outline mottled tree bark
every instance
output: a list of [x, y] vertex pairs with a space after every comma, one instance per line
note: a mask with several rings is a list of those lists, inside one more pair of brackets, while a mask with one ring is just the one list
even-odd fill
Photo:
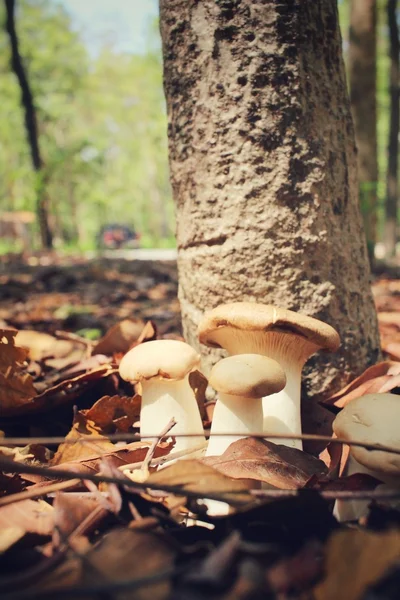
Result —
[[[286, 307], [321, 319], [339, 329], [343, 345], [335, 355], [319, 353], [308, 365], [305, 377], [309, 396], [320, 397], [337, 389], [378, 359], [379, 340], [376, 316], [369, 283], [370, 275], [358, 198], [354, 134], [346, 86], [337, 13], [336, 0], [287, 0], [278, 3], [272, 0], [161, 0], [161, 30], [163, 42], [165, 90], [168, 108], [171, 180], [177, 209], [177, 230], [180, 297], [186, 340], [198, 348], [196, 325], [205, 310], [227, 301], [254, 300]], [[210, 364], [203, 347], [205, 373]]]
[[32, 166], [37, 176], [36, 185], [36, 210], [40, 231], [42, 244], [44, 248], [52, 249], [53, 241], [53, 237], [49, 222], [49, 204], [46, 189], [43, 165], [39, 145], [39, 140], [35, 107], [31, 90], [19, 50], [19, 44], [15, 24], [15, 0], [5, 0], [6, 12], [6, 17], [5, 28], [9, 36], [11, 51], [11, 66], [18, 80], [21, 92], [21, 104], [24, 110], [25, 116], [25, 127], [31, 155]]
[[350, 22], [349, 69], [351, 106], [355, 129], [355, 134], [358, 151], [358, 167], [360, 202], [364, 220], [364, 225], [370, 258], [373, 259], [373, 253], [376, 240], [377, 214], [377, 186], [378, 174], [377, 151], [377, 112], [376, 89], [376, 26], [377, 22], [376, 5], [376, 0], [351, 0]]
[[390, 65], [389, 84], [390, 106], [389, 138], [388, 143], [388, 164], [386, 190], [385, 219], [385, 235], [386, 257], [393, 258], [396, 253], [396, 244], [398, 237], [397, 231], [398, 227], [398, 197], [399, 193], [398, 174], [399, 137], [400, 129], [400, 108], [399, 104], [400, 96], [400, 63], [399, 58], [400, 48], [399, 33], [396, 15], [397, 0], [388, 0], [387, 5], [387, 12], [389, 31], [389, 45]]

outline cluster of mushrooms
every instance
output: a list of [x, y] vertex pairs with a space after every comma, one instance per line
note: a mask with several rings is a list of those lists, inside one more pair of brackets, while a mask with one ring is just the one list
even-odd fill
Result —
[[[336, 351], [340, 344], [340, 337], [334, 328], [316, 319], [284, 309], [252, 302], [237, 302], [221, 305], [205, 313], [199, 325], [198, 334], [200, 342], [211, 347], [225, 349], [230, 355], [215, 364], [209, 376], [209, 383], [218, 394], [205, 456], [222, 455], [229, 445], [240, 438], [256, 434], [274, 435], [273, 441], [302, 451], [301, 439], [275, 438], [278, 434], [298, 436], [302, 433], [300, 411], [301, 373], [305, 363], [317, 350]], [[144, 343], [133, 348], [123, 357], [120, 366], [120, 375], [125, 380], [142, 385], [142, 401], [140, 419], [141, 436], [162, 431], [173, 417], [176, 423], [169, 433], [177, 436], [174, 452], [188, 452], [206, 443], [202, 421], [195, 396], [189, 382], [189, 373], [200, 369], [200, 355], [187, 343], [175, 340], [158, 340]], [[362, 397], [348, 404], [335, 419], [333, 426], [335, 434], [339, 437], [400, 447], [400, 403], [394, 394], [377, 394]], [[383, 452], [371, 452], [360, 447], [352, 447], [346, 473], [367, 472], [387, 484], [400, 477], [400, 456]], [[342, 505], [337, 502], [335, 510], [339, 518], [349, 517]], [[375, 419], [377, 413], [391, 415], [386, 419]], [[359, 512], [361, 505], [359, 501], [352, 511]], [[380, 429], [377, 423], [385, 423]]]

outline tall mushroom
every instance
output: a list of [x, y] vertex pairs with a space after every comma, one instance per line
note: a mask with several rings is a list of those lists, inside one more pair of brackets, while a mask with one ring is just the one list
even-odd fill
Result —
[[[218, 399], [214, 411], [208, 446], [206, 455], [221, 455], [231, 443], [241, 438], [263, 430], [263, 418], [262, 397], [278, 392], [284, 388], [286, 381], [285, 373], [276, 361], [263, 356], [252, 354], [234, 355], [224, 359], [215, 364], [210, 374], [209, 383], [218, 393]], [[220, 434], [234, 433], [239, 435], [221, 436]]]
[[200, 357], [194, 349], [184, 342], [173, 340], [158, 340], [147, 342], [139, 345], [130, 350], [121, 360], [119, 372], [122, 379], [132, 382], [140, 382], [142, 386], [142, 401], [140, 417], [140, 435], [161, 432], [172, 417], [176, 420], [176, 424], [171, 430], [171, 435], [178, 434], [196, 434], [189, 437], [177, 437], [174, 451], [186, 450], [205, 442], [204, 432], [201, 418], [194, 393], [189, 383], [189, 374], [198, 368], [200, 363]]
[[[249, 353], [255, 353], [270, 357], [278, 362], [285, 371], [287, 382], [283, 390], [263, 400], [264, 421], [263, 432], [274, 434], [301, 434], [300, 398], [301, 386], [301, 372], [304, 364], [310, 356], [319, 350], [335, 351], [340, 345], [339, 335], [334, 328], [314, 318], [269, 305], [247, 302], [238, 302], [221, 305], [206, 313], [199, 325], [199, 341], [209, 346], [226, 349], [230, 355]], [[276, 440], [272, 440], [294, 448], [302, 449], [301, 440]]]
[[[333, 422], [333, 429], [338, 438], [368, 443], [379, 444], [400, 450], [400, 396], [383, 392], [382, 394], [368, 394], [353, 400], [342, 409]], [[349, 475], [357, 473], [364, 473], [372, 476], [388, 485], [396, 488], [400, 488], [400, 455], [378, 450], [371, 450], [358, 446], [351, 445], [349, 457], [344, 474]], [[350, 501], [338, 500], [335, 504], [335, 515], [341, 520], [348, 520], [357, 519], [365, 513], [368, 505], [368, 501]]]

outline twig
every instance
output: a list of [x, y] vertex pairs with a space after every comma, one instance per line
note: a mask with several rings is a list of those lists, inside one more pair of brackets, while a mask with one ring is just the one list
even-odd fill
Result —
[[[303, 434], [299, 435], [285, 434], [270, 434], [266, 432], [254, 433], [245, 435], [241, 432], [229, 432], [227, 433], [213, 433], [213, 435], [224, 436], [247, 437], [258, 438], [271, 440], [276, 439], [281, 439], [311, 441], [318, 441], [336, 444], [361, 447], [370, 450], [382, 451], [394, 454], [400, 455], [400, 448], [395, 448], [377, 443], [369, 443], [353, 440], [349, 440], [341, 438], [333, 438], [329, 436], [314, 434]], [[61, 443], [77, 443], [90, 441], [90, 437], [73, 440], [66, 440], [63, 436], [57, 437], [41, 437], [33, 438], [25, 437], [1, 438], [2, 444], [10, 446], [19, 445], [37, 444], [48, 445], [57, 445]], [[108, 440], [113, 442], [122, 441], [140, 441], [144, 439], [155, 438], [160, 434], [155, 433], [149, 434], [145, 434], [111, 434], [107, 436]], [[194, 434], [177, 434], [173, 437], [198, 437], [198, 433]]]
[[267, 489], [263, 490], [255, 489], [249, 490], [249, 494], [262, 498], [285, 498], [298, 496], [301, 493], [316, 492], [321, 496], [326, 499], [357, 500], [371, 500], [376, 499], [385, 500], [393, 500], [400, 499], [400, 490], [360, 490], [321, 490], [313, 488], [306, 488], [308, 489], [287, 490], [273, 489], [271, 490]]
[[158, 436], [153, 441], [147, 452], [147, 453], [141, 465], [141, 469], [144, 471], [148, 471], [148, 468], [153, 457], [157, 446], [159, 442], [177, 423], [175, 419], [171, 418], [170, 420]]
[[[91, 473], [80, 474], [71, 472], [63, 469], [42, 467], [15, 462], [9, 459], [0, 456], [0, 470], [11, 473], [25, 473], [38, 474], [47, 477], [69, 480], [73, 479], [86, 480], [92, 481], [96, 483], [106, 482], [133, 488], [137, 490], [160, 490], [177, 495], [195, 498], [206, 498], [218, 500], [222, 502], [229, 502], [233, 505], [242, 505], [247, 502], [249, 497], [247, 490], [239, 490], [225, 491], [221, 494], [210, 492], [196, 492], [179, 485], [157, 484], [147, 482], [141, 483], [132, 481], [121, 473], [121, 477], [113, 477], [102, 475], [95, 475]], [[243, 494], [243, 500], [239, 502], [238, 497]], [[233, 500], [228, 500], [227, 496], [233, 496]]]
[[34, 487], [34, 489], [28, 489], [22, 492], [17, 493], [6, 496], [0, 498], [0, 507], [16, 502], [25, 501], [23, 500], [37, 498], [46, 495], [50, 493], [67, 489], [71, 488], [75, 486], [82, 481], [79, 479], [72, 479], [64, 481], [59, 481], [40, 487]]
[[[175, 460], [194, 453], [206, 448], [206, 442], [201, 444], [190, 448], [189, 449], [172, 452], [168, 454], [151, 460], [151, 466], [157, 466], [173, 460]], [[122, 471], [126, 470], [131, 470], [140, 468], [143, 462], [136, 462], [122, 465], [117, 468]]]

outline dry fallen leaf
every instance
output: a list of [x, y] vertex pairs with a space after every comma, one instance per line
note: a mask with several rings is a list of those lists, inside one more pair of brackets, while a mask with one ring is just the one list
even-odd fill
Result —
[[139, 420], [141, 403], [141, 398], [138, 394], [132, 397], [113, 395], [115, 396], [105, 396], [101, 398], [85, 413], [86, 417], [94, 422], [98, 428], [105, 429], [115, 425], [120, 431], [127, 431], [132, 427], [133, 423]]
[[389, 392], [396, 387], [400, 386], [400, 362], [392, 361], [385, 361], [376, 364], [365, 370], [362, 374], [347, 385], [342, 389], [327, 399], [323, 401], [323, 404], [339, 408], [343, 408], [347, 404], [354, 399], [370, 393], [385, 393]]
[[313, 599], [318, 600], [337, 600], [341, 598], [348, 600], [360, 600], [369, 586], [377, 581], [394, 563], [400, 559], [400, 531], [390, 531], [383, 533], [374, 533], [356, 530], [343, 530], [334, 533], [327, 543], [325, 565], [325, 577], [313, 590]]
[[60, 340], [51, 335], [41, 332], [33, 330], [20, 330], [17, 334], [15, 340], [18, 345], [27, 349], [28, 350], [29, 358], [34, 361], [42, 360], [47, 357], [64, 358], [70, 354], [76, 346], [72, 341]]
[[144, 326], [144, 322], [140, 319], [124, 319], [110, 328], [104, 336], [98, 342], [93, 349], [93, 354], [99, 354], [112, 355], [118, 353], [126, 353], [134, 342], [139, 338]]
[[66, 437], [66, 442], [60, 445], [56, 453], [51, 461], [51, 465], [54, 466], [73, 461], [81, 461], [88, 458], [93, 457], [93, 455], [100, 456], [104, 454], [114, 452], [115, 446], [109, 441], [107, 437], [103, 436], [93, 422], [86, 418], [81, 412], [77, 412], [74, 417], [72, 428]]
[[37, 501], [28, 499], [0, 507], [0, 531], [4, 528], [15, 527], [22, 528], [25, 533], [35, 533], [39, 535], [51, 535], [54, 525], [53, 507], [47, 503], [41, 500]]
[[328, 471], [324, 462], [302, 451], [273, 443], [265, 440], [253, 438], [245, 438], [232, 443], [221, 456], [214, 457], [210, 456], [202, 459], [204, 463], [231, 477], [253, 479], [267, 483], [281, 489], [291, 489], [303, 487], [313, 475], [322, 476]]
[[147, 482], [152, 484], [159, 485], [162, 490], [162, 485], [179, 486], [182, 488], [182, 496], [184, 496], [186, 490], [199, 493], [207, 497], [207, 494], [211, 494], [223, 496], [226, 501], [233, 505], [241, 505], [254, 501], [248, 491], [249, 485], [245, 482], [232, 479], [221, 473], [212, 467], [197, 460], [186, 459], [175, 462], [174, 464], [150, 475]]

